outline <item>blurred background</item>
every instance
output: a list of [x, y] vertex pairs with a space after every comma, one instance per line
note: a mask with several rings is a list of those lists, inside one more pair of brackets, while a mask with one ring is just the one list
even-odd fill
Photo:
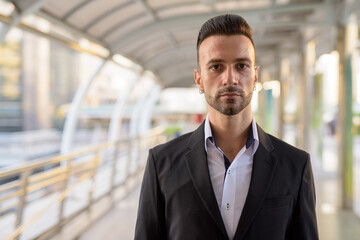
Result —
[[243, 16], [253, 29], [256, 52], [256, 64], [260, 66], [259, 82], [252, 100], [253, 113], [257, 121], [267, 132], [311, 153], [317, 194], [317, 210], [320, 240], [360, 239], [360, 43], [359, 39], [360, 1], [354, 0], [164, 0], [0, 0], [0, 239], [100, 239], [133, 239], [140, 183], [149, 148], [193, 130], [203, 121], [207, 111], [206, 102], [194, 84], [193, 71], [196, 67], [196, 38], [201, 25], [208, 19], [219, 14], [234, 13]]

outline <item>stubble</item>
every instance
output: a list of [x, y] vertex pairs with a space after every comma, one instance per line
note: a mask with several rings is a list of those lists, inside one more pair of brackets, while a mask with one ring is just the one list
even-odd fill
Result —
[[[229, 116], [238, 114], [250, 104], [252, 97], [252, 91], [250, 91], [246, 96], [246, 93], [241, 89], [232, 86], [228, 86], [217, 91], [215, 95], [215, 96], [208, 95], [205, 90], [205, 98], [208, 104], [219, 112], [225, 115]], [[225, 93], [235, 93], [239, 95], [240, 101], [236, 99], [232, 98], [226, 99], [225, 102], [221, 100], [221, 95]]]

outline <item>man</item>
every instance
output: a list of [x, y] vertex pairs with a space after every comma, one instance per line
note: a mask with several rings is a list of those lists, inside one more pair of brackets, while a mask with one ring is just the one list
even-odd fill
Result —
[[242, 17], [235, 15], [223, 15], [208, 20], [202, 27], [199, 33], [197, 45], [198, 59], [198, 69], [194, 71], [194, 77], [200, 93], [204, 93], [208, 106], [208, 114], [204, 123], [195, 131], [184, 135], [163, 145], [158, 146], [150, 151], [142, 185], [135, 235], [135, 239], [175, 239], [184, 240], [201, 239], [205, 240], [240, 239], [276, 240], [287, 239], [313, 240], [318, 238], [315, 208], [315, 191], [309, 154], [293, 147], [266, 133], [257, 125], [252, 115], [250, 101], [258, 79], [259, 67], [255, 67], [255, 51], [250, 27]]

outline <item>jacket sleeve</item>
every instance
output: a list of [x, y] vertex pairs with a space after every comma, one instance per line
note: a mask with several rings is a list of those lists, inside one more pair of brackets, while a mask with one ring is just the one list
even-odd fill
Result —
[[319, 240], [317, 225], [316, 215], [315, 208], [316, 202], [314, 181], [313, 177], [311, 164], [309, 155], [307, 155], [306, 163], [303, 171], [301, 183], [299, 190], [298, 198], [297, 203], [294, 210], [293, 220], [291, 226], [288, 239], [303, 240]]
[[164, 211], [165, 207], [162, 192], [161, 194], [156, 167], [154, 162], [154, 158], [151, 150], [150, 149], [142, 184], [141, 188], [137, 219], [135, 230], [135, 240], [149, 240], [153, 239], [159, 240], [166, 239], [166, 235], [165, 216]]

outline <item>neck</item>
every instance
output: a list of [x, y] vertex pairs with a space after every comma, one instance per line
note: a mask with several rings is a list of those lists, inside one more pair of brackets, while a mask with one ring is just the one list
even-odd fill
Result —
[[235, 157], [240, 150], [246, 143], [248, 135], [249, 130], [251, 126], [252, 119], [251, 108], [245, 108], [243, 111], [235, 115], [228, 116], [220, 113], [213, 109], [209, 109], [209, 120], [213, 136], [216, 143], [222, 150], [231, 162]]

